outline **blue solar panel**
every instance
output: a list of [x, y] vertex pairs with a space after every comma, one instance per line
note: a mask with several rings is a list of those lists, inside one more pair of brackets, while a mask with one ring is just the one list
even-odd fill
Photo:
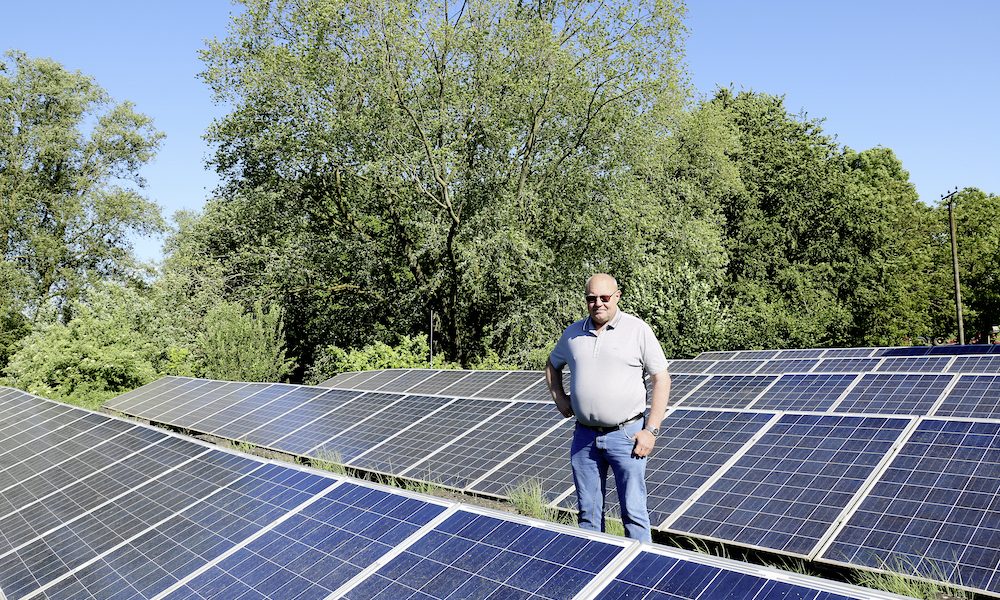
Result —
[[214, 387], [206, 393], [199, 390], [172, 394], [170, 402], [159, 405], [155, 414], [139, 413], [130, 409], [126, 410], [125, 414], [146, 418], [153, 422], [167, 423], [181, 427], [187, 427], [208, 415], [212, 414], [231, 404], [268, 387], [271, 384], [257, 383], [248, 384], [237, 382], [233, 382], [219, 387]]
[[703, 373], [710, 370], [714, 366], [714, 361], [693, 359], [679, 359], [677, 360], [670, 360], [668, 364], [668, 370], [670, 374], [685, 373]]
[[513, 398], [531, 386], [544, 381], [544, 373], [536, 371], [513, 371], [497, 381], [472, 394], [471, 397], [507, 399]]
[[993, 345], [985, 344], [968, 344], [966, 345], [946, 345], [930, 347], [928, 354], [933, 355], [955, 355], [978, 354], [986, 354], [990, 352]]
[[1000, 375], [974, 375], [967, 374], [960, 376], [956, 384], [947, 394], [941, 404], [934, 412], [935, 416], [986, 418], [1000, 418]]
[[208, 414], [203, 409], [186, 416], [192, 420], [204, 414], [204, 416], [196, 421], [191, 422], [187, 427], [195, 431], [208, 433], [216, 431], [252, 412], [256, 411], [279, 398], [296, 390], [297, 386], [286, 384], [271, 384], [267, 387], [262, 389], [257, 392], [239, 399], [224, 406]]
[[821, 356], [825, 358], [844, 358], [867, 357], [874, 356], [875, 348], [831, 348], [825, 350]]
[[[401, 400], [404, 396], [396, 394], [365, 392], [348, 402], [340, 402], [340, 398], [331, 398], [331, 410], [320, 417], [310, 421], [275, 441], [271, 447], [292, 454], [304, 456], [346, 430], [375, 415], [381, 410]], [[320, 456], [314, 453], [313, 457], [325, 459], [335, 458], [330, 456]], [[326, 400], [328, 396], [321, 396], [313, 402]], [[337, 457], [342, 461], [344, 457]]]
[[995, 594], [1000, 593], [1000, 505], [997, 494], [1000, 487], [1000, 423], [925, 419], [918, 427], [821, 557], [824, 560], [879, 569], [900, 570]]
[[882, 359], [874, 358], [822, 358], [813, 369], [813, 372], [829, 372], [860, 373], [873, 371], [879, 364]]
[[424, 599], [469, 598], [573, 598], [623, 550], [623, 546], [608, 540], [591, 539], [571, 530], [557, 532], [462, 509], [449, 517], [355, 587], [347, 591], [342, 597], [349, 600], [420, 598]]
[[961, 356], [955, 357], [954, 361], [948, 370], [949, 372], [986, 374], [989, 373], [1000, 373], [1000, 356], [989, 355], [991, 356]]
[[852, 412], [886, 414], [899, 414], [922, 415], [928, 414], [952, 379], [953, 375], [883, 374], [865, 374], [834, 409], [838, 412]]
[[575, 422], [571, 420], [565, 420], [545, 435], [484, 475], [470, 485], [469, 489], [477, 493], [509, 498], [514, 490], [531, 482], [537, 483], [540, 493], [547, 503], [551, 503], [570, 490], [573, 485], [572, 475], [568, 455]]
[[707, 408], [744, 408], [754, 400], [772, 383], [778, 379], [773, 375], [717, 375], [711, 377], [708, 381], [683, 398], [676, 400], [686, 408], [692, 407]]
[[763, 360], [775, 358], [779, 350], [747, 350], [745, 351], [739, 351], [735, 358], [742, 360]]
[[308, 426], [347, 404], [364, 393], [356, 390], [326, 389], [320, 395], [303, 402], [274, 420], [238, 438], [248, 443], [261, 447], [279, 450], [282, 439], [289, 436], [295, 437], [295, 432]]
[[379, 387], [377, 391], [388, 392], [402, 392], [411, 387], [427, 379], [439, 371], [431, 369], [413, 369], [406, 373]]
[[738, 351], [708, 351], [700, 354], [693, 359], [697, 360], [729, 360], [735, 357]]
[[124, 412], [125, 408], [142, 401], [147, 398], [177, 386], [186, 381], [190, 381], [190, 379], [181, 377], [167, 376], [135, 389], [114, 398], [104, 404], [104, 408], [120, 411]]
[[928, 354], [930, 350], [930, 346], [912, 346], [910, 347], [876, 348], [872, 356], [882, 357], [883, 356], [923, 356]]
[[935, 372], [940, 373], [945, 371], [952, 360], [952, 357], [936, 357], [920, 356], [918, 357], [890, 357], [883, 360], [876, 370], [883, 372]]
[[776, 359], [767, 361], [756, 371], [756, 374], [774, 374], [797, 373], [805, 373], [811, 371], [818, 362], [818, 359]]
[[895, 443], [911, 420], [833, 415], [802, 415], [786, 414], [677, 518], [664, 524], [669, 530], [809, 557]]
[[756, 409], [800, 411], [826, 411], [859, 376], [854, 374], [785, 374], [751, 406]]
[[813, 359], [818, 358], [826, 352], [826, 350], [821, 348], [815, 349], [792, 349], [780, 350], [774, 358], [777, 360], [792, 359]]
[[759, 360], [752, 360], [735, 359], [727, 361], [721, 361], [713, 365], [712, 368], [706, 371], [713, 374], [749, 374], [753, 373], [763, 365], [765, 361]]

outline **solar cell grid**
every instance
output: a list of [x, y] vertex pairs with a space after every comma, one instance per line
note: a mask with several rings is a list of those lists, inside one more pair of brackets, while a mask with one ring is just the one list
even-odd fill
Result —
[[468, 371], [452, 370], [445, 370], [437, 373], [406, 390], [407, 393], [416, 394], [438, 394], [446, 387], [453, 384], [468, 375]]
[[960, 376], [956, 384], [946, 395], [940, 406], [934, 412], [935, 416], [956, 417], [991, 418], [1000, 418], [1000, 375], [976, 375], [966, 374]]
[[401, 598], [573, 598], [623, 550], [622, 546], [609, 541], [590, 539], [570, 530], [553, 531], [460, 509], [355, 587], [345, 592], [343, 598], [351, 600]]
[[341, 462], [349, 463], [359, 455], [397, 433], [414, 422], [435, 412], [452, 401], [438, 397], [409, 395], [381, 411], [377, 418], [369, 418], [346, 430], [308, 452], [308, 455], [317, 457], [330, 456], [338, 456]]
[[672, 531], [693, 534], [806, 557], [810, 556], [907, 426], [911, 420], [837, 415], [802, 415], [786, 414], [755, 443], [677, 518], [665, 524]]
[[542, 372], [536, 371], [514, 371], [508, 373], [505, 377], [487, 386], [482, 390], [472, 394], [471, 397], [495, 398], [502, 399], [509, 399], [513, 398], [533, 385], [540, 382], [544, 382], [544, 376]]
[[394, 381], [403, 376], [409, 371], [405, 369], [387, 369], [389, 370], [375, 371], [373, 375], [357, 383], [354, 388], [369, 391], [376, 391], [387, 385], [391, 385]]
[[430, 369], [414, 369], [379, 387], [377, 391], [388, 392], [403, 392], [409, 388], [427, 379], [439, 371]]
[[790, 374], [782, 376], [751, 406], [756, 409], [800, 411], [824, 411], [830, 408], [833, 404], [855, 380], [859, 376], [855, 374]]
[[478, 425], [509, 404], [503, 401], [476, 399], [459, 399], [434, 413], [417, 421], [413, 425], [349, 462], [351, 466], [389, 474], [398, 474], [437, 451]]
[[696, 360], [729, 360], [735, 357], [738, 351], [709, 351], [707, 352], [703, 352], [695, 357], [693, 358]]
[[180, 384], [189, 379], [172, 376], [166, 376], [147, 384], [134, 389], [124, 394], [118, 396], [105, 403], [104, 408], [115, 410], [120, 410], [119, 406], [127, 406], [144, 398]]
[[365, 393], [357, 390], [329, 389], [319, 395], [297, 405], [279, 418], [245, 434], [242, 438], [246, 442], [259, 446], [278, 450], [277, 442], [296, 431], [307, 426], [362, 395]]
[[[250, 383], [232, 382], [226, 385], [213, 389], [210, 393], [202, 394], [195, 393], [177, 396], [169, 407], [164, 406], [156, 418], [150, 420], [190, 429], [194, 423], [258, 392], [266, 389], [272, 384], [262, 383]], [[124, 412], [134, 416], [140, 416], [130, 412]]]
[[827, 358], [823, 357], [813, 369], [813, 372], [833, 372], [856, 373], [862, 373], [874, 371], [882, 359], [874, 358]]
[[798, 359], [813, 359], [818, 358], [823, 355], [826, 350], [821, 348], [816, 348], [814, 349], [788, 349], [780, 350], [774, 358], [775, 360]]
[[859, 381], [833, 409], [839, 412], [924, 415], [928, 413], [952, 380], [953, 375], [885, 374], [865, 374]]
[[711, 408], [744, 408], [760, 395], [770, 384], [777, 380], [777, 376], [769, 375], [715, 375], [679, 402], [686, 408], [690, 407]]
[[[377, 417], [381, 410], [401, 400], [405, 396], [398, 394], [365, 392], [349, 402], [337, 406], [319, 418], [311, 421], [273, 442], [273, 448], [296, 455], [305, 456], [312, 450], [321, 446], [327, 441], [351, 427], [369, 418]], [[322, 459], [340, 458], [337, 462], [343, 462], [341, 457], [323, 456], [313, 453], [312, 456]], [[320, 395], [320, 400], [327, 397]]]
[[668, 363], [668, 370], [671, 374], [684, 373], [703, 373], [712, 369], [714, 361], [709, 360], [687, 359], [680, 359], [678, 360], [670, 360]]
[[967, 344], [965, 345], [951, 345], [933, 346], [928, 349], [928, 355], [956, 355], [979, 354], [985, 354], [990, 353], [991, 345], [985, 344]]
[[522, 452], [515, 454], [506, 462], [500, 464], [470, 485], [469, 489], [476, 492], [505, 498], [509, 498], [515, 490], [532, 482], [537, 483], [542, 496], [550, 504], [573, 487], [572, 474], [569, 464], [568, 451], [574, 428], [574, 420], [564, 420], [538, 440], [523, 448]]
[[755, 372], [758, 374], [774, 374], [797, 373], [805, 373], [811, 370], [818, 363], [818, 359], [776, 359], [767, 361]]
[[952, 359], [950, 356], [944, 357], [933, 357], [920, 356], [916, 357], [888, 357], [883, 360], [876, 370], [883, 372], [935, 372], [940, 373], [945, 371]]
[[[535, 384], [530, 386], [513, 398], [519, 401], [551, 401], [551, 397], [547, 383], [543, 378]], [[564, 385], [564, 389], [569, 391], [569, 387]]]
[[744, 351], [739, 351], [735, 358], [742, 360], [752, 359], [755, 360], [765, 360], [774, 358], [778, 352], [777, 350], [748, 350]]
[[241, 389], [237, 391], [235, 395], [228, 397], [229, 403], [218, 402], [201, 407], [185, 416], [185, 420], [191, 422], [187, 427], [195, 431], [208, 433], [216, 431], [225, 425], [295, 390], [296, 386], [285, 384], [270, 384], [265, 387], [246, 390], [254, 392], [244, 396]]
[[144, 407], [140, 410], [132, 408], [121, 411], [125, 414], [144, 418], [152, 422], [170, 422], [179, 415], [184, 415], [199, 408], [207, 406], [221, 398], [227, 397], [231, 394], [238, 394], [249, 395], [252, 388], [248, 384], [240, 382], [228, 382], [221, 385], [195, 388], [187, 392], [176, 394], [163, 394], [165, 401], [154, 407]]
[[912, 346], [908, 347], [876, 348], [871, 356], [879, 357], [884, 356], [923, 356], [929, 353], [930, 347], [926, 346]]
[[323, 387], [341, 388], [346, 387], [345, 384], [351, 379], [357, 376], [358, 372], [342, 372], [318, 384]]
[[822, 555], [822, 560], [869, 567], [874, 569], [897, 568], [995, 594], [1000, 593], [1000, 550], [997, 543], [1000, 538], [1000, 506], [997, 502], [997, 491], [1000, 487], [1000, 423], [926, 419], [921, 421], [913, 434]]
[[224, 382], [201, 379], [188, 379], [166, 388], [160, 388], [153, 393], [140, 397], [135, 397], [132, 402], [127, 405], [122, 405], [118, 410], [134, 414], [142, 414], [147, 410], [161, 405], [166, 402], [172, 402], [176, 398], [183, 398], [201, 395], [215, 388], [222, 386]]
[[826, 358], [843, 358], [866, 357], [874, 356], [877, 349], [873, 348], [830, 348], [825, 350], [821, 357]]
[[727, 361], [721, 361], [713, 365], [709, 372], [713, 374], [750, 374], [754, 372], [763, 365], [764, 361], [760, 360], [752, 360], [734, 359]]
[[251, 431], [255, 431], [315, 398], [328, 390], [323, 388], [302, 386], [294, 388], [270, 402], [260, 405], [232, 421], [225, 424], [210, 432], [230, 439], [243, 440]]
[[[708, 376], [703, 375], [677, 374], [671, 376], [671, 384], [669, 401], [675, 402], [681, 399], [700, 384], [708, 379]], [[649, 400], [647, 395], [647, 401]]]
[[445, 395], [454, 396], [462, 396], [467, 397], [475, 393], [480, 391], [485, 387], [496, 382], [507, 372], [497, 371], [470, 371], [467, 375], [457, 382], [442, 389], [440, 393]]
[[367, 382], [378, 375], [381, 371], [374, 370], [376, 371], [362, 371], [355, 374], [355, 376], [348, 380], [344, 380], [340, 385], [343, 387], [348, 387], [351, 389], [357, 389], [369, 391], [367, 388]]
[[957, 356], [951, 365], [948, 370], [949, 372], [986, 374], [991, 373], [1000, 373], [1000, 356]]
[[551, 404], [518, 402], [492, 419], [484, 426], [471, 431], [456, 440], [445, 452], [432, 456], [404, 472], [405, 476], [435, 483], [448, 487], [462, 489], [492, 469], [529, 443], [533, 441], [562, 419]]

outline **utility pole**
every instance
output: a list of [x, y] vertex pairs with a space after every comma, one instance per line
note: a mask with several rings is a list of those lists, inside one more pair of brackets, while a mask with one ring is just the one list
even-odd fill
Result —
[[954, 275], [955, 299], [959, 338], [959, 344], [965, 345], [965, 339], [961, 300], [959, 266], [958, 259], [956, 225], [954, 216], [955, 198], [958, 192], [957, 186], [953, 191], [942, 197], [942, 202], [947, 201], [948, 203], [950, 231], [952, 258]]
[[432, 308], [430, 309], [429, 326], [429, 368], [433, 368], [433, 352], [434, 330], [434, 313]]

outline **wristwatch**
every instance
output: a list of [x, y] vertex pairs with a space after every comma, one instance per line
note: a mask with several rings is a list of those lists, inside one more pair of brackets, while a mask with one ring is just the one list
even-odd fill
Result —
[[660, 432], [660, 428], [658, 427], [652, 428], [654, 427], [645, 426], [644, 428], [645, 430], [651, 432], [654, 437], [654, 438], [659, 436]]

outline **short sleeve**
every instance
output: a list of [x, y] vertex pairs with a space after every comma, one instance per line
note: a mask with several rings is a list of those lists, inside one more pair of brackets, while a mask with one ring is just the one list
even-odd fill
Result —
[[647, 375], [654, 375], [666, 370], [668, 363], [662, 348], [650, 326], [644, 323], [642, 329], [643, 341], [642, 345], [643, 351], [643, 368]]
[[549, 363], [557, 370], [562, 369], [568, 362], [568, 337], [564, 331], [558, 341], [555, 347], [550, 354], [549, 359]]

